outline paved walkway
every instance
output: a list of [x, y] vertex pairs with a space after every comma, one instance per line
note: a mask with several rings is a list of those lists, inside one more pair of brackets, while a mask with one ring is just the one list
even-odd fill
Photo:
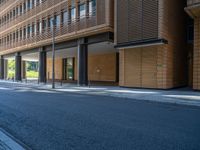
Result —
[[42, 84], [38, 85], [37, 82], [27, 83], [19, 83], [7, 81], [0, 81], [0, 91], [1, 89], [1, 84], [7, 84], [11, 88], [17, 88], [23, 90], [40, 89], [44, 91], [42, 92], [47, 92], [46, 90], [50, 91], [59, 92], [69, 92], [82, 94], [99, 95], [117, 97], [133, 99], [137, 100], [141, 100], [159, 102], [168, 103], [179, 104], [195, 106], [200, 106], [200, 92], [194, 91], [190, 89], [182, 88], [183, 89], [163, 90], [139, 89], [128, 88], [124, 88], [113, 86], [98, 86], [84, 87], [80, 87], [74, 84], [64, 84], [61, 86], [60, 84], [56, 84], [56, 89], [51, 90], [51, 84], [45, 84], [47, 85]]

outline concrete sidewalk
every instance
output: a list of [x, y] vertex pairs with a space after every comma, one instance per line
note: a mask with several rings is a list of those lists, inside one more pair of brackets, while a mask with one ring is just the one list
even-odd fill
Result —
[[63, 84], [61, 87], [60, 83], [56, 84], [56, 89], [51, 89], [51, 84], [37, 84], [37, 82], [33, 83], [19, 83], [7, 81], [0, 81], [0, 91], [1, 89], [1, 84], [6, 84], [11, 88], [19, 89], [23, 90], [23, 91], [36, 89], [45, 90], [57, 92], [68, 92], [82, 94], [98, 95], [105, 96], [110, 96], [114, 97], [127, 98], [137, 100], [141, 100], [158, 102], [167, 103], [179, 104], [195, 106], [200, 106], [200, 92], [194, 91], [190, 89], [182, 88], [183, 89], [163, 90], [142, 89], [124, 88], [113, 86], [98, 86], [84, 87], [80, 87], [74, 84]]

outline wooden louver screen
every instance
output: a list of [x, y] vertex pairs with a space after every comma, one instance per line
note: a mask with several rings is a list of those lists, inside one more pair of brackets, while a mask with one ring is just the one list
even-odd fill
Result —
[[157, 38], [158, 36], [158, 0], [118, 0], [117, 3], [117, 44], [121, 43], [139, 41], [144, 40]]

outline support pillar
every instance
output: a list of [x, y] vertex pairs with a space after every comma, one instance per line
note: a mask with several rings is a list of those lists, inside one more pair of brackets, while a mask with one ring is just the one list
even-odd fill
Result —
[[21, 53], [16, 53], [15, 60], [15, 80], [17, 81], [21, 81], [22, 79], [22, 58], [20, 54]]
[[4, 77], [4, 59], [2, 55], [0, 58], [0, 79], [2, 79], [3, 81]]
[[39, 53], [39, 82], [47, 83], [46, 82], [46, 70], [47, 72], [46, 65], [47, 65], [46, 63], [47, 59], [46, 61], [47, 57], [46, 59], [47, 56], [46, 51], [45, 52], [42, 48]]
[[88, 50], [87, 39], [85, 38], [81, 38], [83, 39], [79, 39], [78, 44], [78, 85], [81, 86], [87, 86], [88, 84]]
[[4, 79], [7, 79], [8, 69], [8, 60], [4, 59]]
[[26, 79], [26, 61], [22, 61], [22, 79]]

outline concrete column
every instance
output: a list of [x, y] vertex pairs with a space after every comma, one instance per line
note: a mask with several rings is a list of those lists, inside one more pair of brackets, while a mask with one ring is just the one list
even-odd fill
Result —
[[4, 59], [2, 55], [0, 58], [0, 79], [4, 79]]
[[7, 79], [8, 69], [8, 60], [4, 59], [4, 79]]
[[17, 81], [21, 81], [22, 79], [22, 58], [20, 54], [21, 53], [16, 53], [15, 58], [15, 80]]
[[79, 39], [78, 44], [78, 85], [81, 86], [87, 86], [88, 84], [88, 50], [87, 39], [83, 38], [81, 39]]
[[40, 82], [44, 82], [45, 84], [46, 80], [46, 74], [47, 76], [46, 72], [47, 72], [46, 66], [47, 64], [46, 63], [47, 59], [47, 55], [46, 50], [45, 52], [42, 48], [39, 53], [39, 80]]
[[120, 60], [119, 59], [120, 55], [119, 57], [119, 52], [117, 52], [116, 55], [116, 81], [114, 82], [119, 82], [119, 78], [120, 70], [119, 72], [120, 61], [119, 63]]
[[22, 79], [26, 79], [26, 61], [22, 61]]

